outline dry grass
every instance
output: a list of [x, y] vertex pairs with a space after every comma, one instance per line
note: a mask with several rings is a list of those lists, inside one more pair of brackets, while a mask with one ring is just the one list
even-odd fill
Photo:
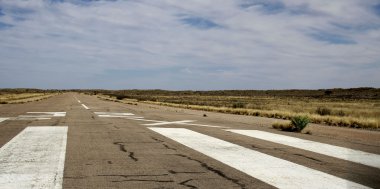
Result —
[[132, 90], [112, 91], [102, 92], [106, 96], [122, 102], [135, 103], [137, 101], [154, 104], [183, 108], [243, 115], [248, 115], [290, 120], [294, 117], [299, 116], [307, 116], [312, 123], [358, 128], [378, 129], [380, 124], [380, 89], [366, 88], [356, 88], [354, 89], [302, 90], [279, 90], [257, 91], [251, 90], [229, 91], [174, 91], [152, 90]]
[[5, 94], [0, 94], [0, 104], [14, 104], [30, 102], [37, 101], [51, 97], [56, 95], [56, 93], [17, 93], [19, 94], [13, 93], [9, 93]]
[[[319, 99], [299, 98], [259, 97], [236, 97], [214, 96], [210, 97], [206, 96], [190, 96], [186, 97], [180, 96], [165, 96], [163, 97], [158, 97], [157, 101], [141, 101], [147, 103], [182, 108], [225, 113], [265, 117], [289, 120], [294, 117], [299, 116], [307, 116], [312, 123], [323, 124], [334, 126], [339, 126], [357, 128], [378, 129], [380, 124], [380, 100], [355, 100]], [[329, 115], [320, 115], [317, 110], [321, 107], [327, 108], [331, 111]], [[132, 102], [136, 102], [136, 99], [124, 99], [120, 101]], [[234, 106], [237, 101], [239, 104]]]

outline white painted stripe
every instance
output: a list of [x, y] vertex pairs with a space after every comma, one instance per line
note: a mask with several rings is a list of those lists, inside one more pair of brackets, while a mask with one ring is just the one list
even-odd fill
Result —
[[327, 188], [332, 189], [345, 188], [368, 188], [368, 187], [331, 175], [303, 166], [281, 159], [259, 152], [252, 150], [212, 137], [183, 128], [155, 128], [153, 127], [148, 129], [150, 129], [184, 145], [219, 161], [262, 181], [279, 188]]
[[125, 116], [129, 116], [134, 115], [136, 114], [130, 113], [123, 113], [109, 112], [94, 112], [95, 114], [100, 115], [114, 115]]
[[147, 124], [143, 124], [143, 125], [150, 126], [167, 125], [172, 124], [178, 124], [187, 123], [194, 122], [194, 120], [184, 120], [180, 121], [176, 121], [168, 122], [169, 121], [156, 123]]
[[[201, 124], [190, 123], [184, 122], [172, 122], [164, 121], [152, 120], [142, 119], [143, 117], [140, 118], [138, 117], [135, 118], [131, 117], [127, 119], [129, 119], [133, 120], [140, 121], [157, 122], [156, 123], [150, 124], [143, 124], [141, 125], [150, 126], [155, 126], [159, 125], [174, 124], [184, 125], [197, 126], [204, 127], [221, 128], [228, 128], [230, 127], [217, 126]], [[196, 121], [194, 120], [187, 120], [190, 121]], [[186, 119], [185, 121], [187, 121]]]
[[182, 125], [187, 125], [196, 126], [205, 127], [220, 128], [228, 128], [230, 127], [217, 126], [209, 125], [201, 124], [187, 123], [185, 124], [179, 124]]
[[19, 117], [12, 119], [13, 120], [49, 120], [52, 118], [40, 117]]
[[144, 118], [142, 117], [133, 116], [129, 116], [115, 115], [97, 115], [100, 117], [117, 118], [136, 118], [134, 119], [139, 118]]
[[9, 119], [10, 118], [0, 118], [0, 122], [2, 122]]
[[365, 152], [351, 149], [332, 145], [323, 143], [306, 140], [293, 137], [276, 134], [271, 133], [262, 131], [254, 130], [235, 130], [231, 129], [226, 131], [237, 133], [243, 135], [260, 139], [281, 144], [309, 151], [314, 152], [333, 157], [349, 161], [366, 165], [378, 168], [380, 168], [380, 155]]
[[89, 108], [90, 110], [90, 108], [83, 104], [81, 104], [84, 108], [88, 110]]
[[55, 126], [53, 127], [47, 126], [41, 127], [27, 127], [15, 137], [1, 148], [0, 149], [0, 188], [9, 189], [24, 188], [40, 188], [58, 189], [62, 188], [62, 181], [66, 149], [67, 133], [67, 126]]
[[[40, 115], [43, 116], [49, 116], [60, 117], [64, 117], [66, 116], [66, 112], [26, 112], [29, 114], [46, 114], [44, 115]], [[24, 116], [26, 115], [21, 115], [21, 117]], [[32, 116], [30, 115], [29, 115], [27, 116]]]

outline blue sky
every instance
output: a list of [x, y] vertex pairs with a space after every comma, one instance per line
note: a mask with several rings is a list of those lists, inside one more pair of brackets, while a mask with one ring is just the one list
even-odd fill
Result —
[[226, 0], [220, 1], [124, 0], [4, 0], [0, 2], [0, 88], [17, 87], [48, 88], [86, 88], [131, 89], [207, 90], [230, 89], [346, 88], [353, 87], [380, 87], [380, 2], [376, 0], [339, 0], [335, 1], [305, 0]]

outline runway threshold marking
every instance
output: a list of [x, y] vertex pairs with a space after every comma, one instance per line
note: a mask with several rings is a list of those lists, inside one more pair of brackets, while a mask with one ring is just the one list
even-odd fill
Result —
[[268, 141], [285, 145], [317, 153], [337, 158], [369, 166], [377, 168], [380, 168], [380, 155], [365, 152], [337, 146], [332, 145], [298, 138], [277, 134], [256, 130], [242, 130], [229, 129], [225, 130], [228, 131], [239, 134]]
[[164, 128], [150, 127], [148, 128], [162, 135], [180, 143], [192, 149], [202, 153], [223, 163], [278, 188], [360, 188], [368, 188], [368, 187], [319, 171], [300, 165], [278, 158], [256, 151], [222, 140], [199, 133], [183, 128]]
[[91, 109], [84, 104], [80, 104], [87, 110]]
[[66, 149], [67, 135], [68, 126], [34, 126], [32, 127], [27, 127], [0, 149], [0, 188], [51, 188], [58, 189], [62, 188], [62, 181]]

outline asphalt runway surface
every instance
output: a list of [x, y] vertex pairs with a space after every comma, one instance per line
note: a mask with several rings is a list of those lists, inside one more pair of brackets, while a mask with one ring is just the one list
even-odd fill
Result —
[[311, 135], [278, 131], [270, 127], [274, 119], [206, 112], [159, 106], [140, 103], [133, 105], [101, 100], [96, 97], [77, 93], [66, 93], [41, 101], [22, 104], [0, 104], [0, 188], [162, 188], [346, 188], [380, 188], [380, 132], [373, 131], [313, 125]]

